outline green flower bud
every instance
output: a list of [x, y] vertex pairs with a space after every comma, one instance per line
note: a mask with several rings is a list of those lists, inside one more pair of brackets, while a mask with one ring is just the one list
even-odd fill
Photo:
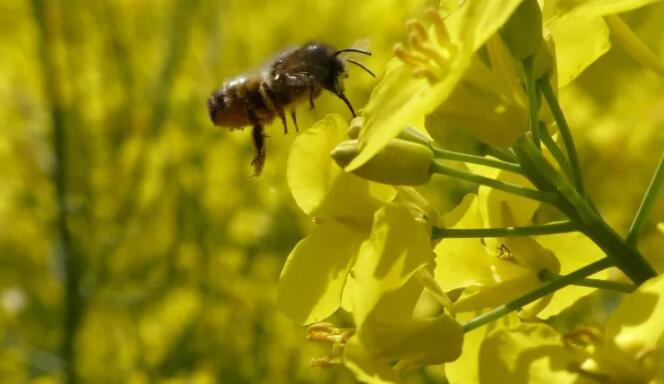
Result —
[[425, 145], [429, 147], [431, 146], [432, 140], [420, 131], [414, 128], [410, 127], [406, 127], [398, 136], [398, 138], [408, 141]]
[[502, 36], [514, 57], [521, 60], [534, 55], [542, 44], [543, 39], [542, 30], [542, 15], [537, 0], [524, 0], [511, 16], [502, 29]]
[[347, 130], [347, 136], [352, 139], [357, 139], [359, 136], [361, 128], [363, 124], [363, 117], [356, 117], [351, 121], [348, 129]]
[[552, 40], [548, 40], [543, 44], [541, 45], [535, 54], [533, 61], [534, 71], [536, 80], [550, 73], [554, 68], [555, 61], [554, 57], [553, 52], [555, 52]]
[[[363, 165], [351, 172], [363, 178], [385, 184], [396, 185], [420, 185], [426, 183], [430, 179], [433, 160], [433, 151], [425, 145], [399, 139], [394, 139], [373, 157]], [[340, 167], [345, 168], [360, 152], [359, 140], [350, 140], [340, 143], [330, 154]]]

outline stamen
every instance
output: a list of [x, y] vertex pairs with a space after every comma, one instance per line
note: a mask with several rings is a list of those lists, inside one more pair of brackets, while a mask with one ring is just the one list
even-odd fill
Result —
[[425, 16], [431, 21], [435, 31], [437, 40], [441, 45], [444, 42], [449, 41], [450, 39], [449, 33], [444, 23], [444, 21], [441, 15], [435, 8], [430, 8], [425, 11]]
[[426, 17], [431, 20], [433, 27], [428, 30], [426, 26], [420, 21], [416, 20], [409, 20], [406, 25], [408, 33], [405, 46], [402, 44], [397, 44], [394, 49], [395, 56], [407, 65], [412, 67], [414, 74], [419, 77], [424, 77], [431, 83], [437, 82], [444, 77], [450, 66], [450, 62], [457, 52], [457, 48], [450, 41], [448, 32], [445, 26], [443, 18], [437, 10], [431, 9], [426, 12]]
[[411, 31], [411, 33], [417, 34], [419, 38], [424, 41], [427, 37], [427, 31], [423, 23], [417, 20], [409, 20], [406, 24], [407, 30]]

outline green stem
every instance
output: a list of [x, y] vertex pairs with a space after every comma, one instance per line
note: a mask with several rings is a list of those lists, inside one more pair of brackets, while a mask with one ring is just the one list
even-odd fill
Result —
[[576, 148], [573, 139], [571, 131], [548, 78], [544, 77], [538, 81], [539, 87], [557, 123], [569, 160], [570, 165], [572, 169], [574, 177], [573, 176], [574, 183], [578, 191], [583, 195], [585, 195], [585, 191], [582, 179], [581, 170]]
[[634, 218], [625, 241], [630, 245], [635, 246], [637, 242], [638, 237], [647, 221], [649, 214], [664, 183], [664, 153], [663, 151], [658, 165], [649, 185], [645, 193], [639, 208]]
[[[612, 259], [615, 266], [621, 269], [635, 284], [639, 285], [648, 279], [654, 277], [656, 273], [652, 267], [639, 252], [636, 248], [630, 245], [613, 230], [587, 200], [582, 197], [547, 161], [530, 140], [521, 139], [514, 147], [520, 157], [522, 165], [528, 176], [536, 185], [540, 182], [545, 190], [555, 189], [560, 197], [557, 207], [567, 215], [571, 220], [577, 224], [578, 228], [592, 240]], [[546, 183], [541, 182], [543, 179]]]
[[540, 126], [540, 131], [542, 140], [544, 144], [549, 151], [556, 160], [559, 165], [565, 174], [573, 181], [574, 174], [568, 161], [564, 154], [555, 142], [545, 127]]
[[528, 114], [529, 126], [532, 136], [534, 144], [539, 148], [540, 146], [540, 136], [538, 124], [538, 113], [539, 107], [537, 99], [538, 94], [534, 70], [534, 56], [529, 56], [522, 61], [526, 79], [526, 88], [528, 96]]
[[[609, 290], [626, 293], [632, 293], [636, 289], [635, 285], [618, 282], [598, 279], [586, 278], [582, 278], [575, 282], [570, 284], [571, 285], [579, 286]], [[561, 277], [562, 276], [547, 270], [543, 270], [539, 275], [545, 281], [552, 281]]]
[[483, 165], [508, 171], [521, 174], [521, 168], [518, 164], [489, 158], [451, 151], [436, 147], [432, 147], [436, 159], [460, 161], [470, 163]]
[[503, 150], [489, 146], [488, 145], [485, 149], [486, 155], [488, 155], [507, 162], [514, 163], [517, 161], [516, 157], [512, 154], [504, 150]]
[[38, 28], [38, 41], [40, 53], [41, 74], [44, 85], [44, 91], [47, 99], [53, 134], [52, 139], [54, 166], [52, 176], [56, 206], [56, 233], [57, 239], [54, 254], [64, 269], [63, 328], [60, 344], [60, 351], [63, 362], [63, 383], [72, 384], [78, 383], [76, 363], [77, 359], [75, 346], [76, 336], [81, 320], [85, 303], [80, 288], [83, 270], [81, 255], [75, 251], [67, 203], [68, 158], [67, 137], [67, 117], [69, 111], [59, 77], [60, 72], [54, 54], [58, 32], [49, 14], [62, 12], [62, 9], [56, 8], [58, 3], [46, 3], [42, 0], [32, 0], [32, 12]]
[[508, 303], [494, 309], [471, 320], [463, 325], [464, 333], [471, 331], [499, 318], [519, 309], [564, 287], [573, 284], [580, 280], [612, 266], [611, 259], [604, 258], [600, 260], [587, 265], [567, 275], [562, 276], [554, 280], [544, 284], [538, 288]]
[[567, 221], [565, 222], [553, 223], [541, 225], [537, 225], [517, 227], [491, 228], [463, 229], [454, 229], [433, 227], [432, 232], [432, 239], [455, 238], [499, 237], [524, 236], [529, 236], [553, 234], [563, 233], [579, 231], [574, 223]]
[[431, 172], [451, 176], [463, 180], [478, 184], [485, 185], [511, 193], [535, 200], [548, 203], [555, 204], [558, 200], [554, 194], [531, 189], [514, 184], [504, 182], [446, 166], [433, 162], [431, 168]]

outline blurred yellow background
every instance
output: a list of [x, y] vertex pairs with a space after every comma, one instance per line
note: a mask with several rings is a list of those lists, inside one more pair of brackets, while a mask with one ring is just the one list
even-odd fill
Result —
[[[363, 61], [380, 76], [394, 43], [403, 39], [403, 23], [434, 2], [422, 0], [276, 0], [120, 0], [0, 0], [0, 379], [2, 383], [38, 382], [141, 383], [346, 383], [354, 381], [346, 371], [310, 369], [306, 363], [321, 350], [305, 341], [305, 332], [275, 309], [275, 288], [284, 258], [311, 225], [295, 206], [285, 182], [286, 153], [295, 133], [284, 136], [279, 122], [268, 127], [268, 158], [263, 176], [251, 179], [253, 150], [249, 131], [230, 131], [211, 126], [205, 100], [225, 79], [259, 67], [279, 50], [315, 39], [341, 47], [367, 43], [375, 55]], [[610, 51], [618, 65], [601, 60], [562, 99], [575, 126], [591, 126], [578, 134], [587, 180], [613, 225], [627, 227], [664, 143], [664, 86], [619, 52]], [[322, 95], [312, 113], [305, 105], [297, 109], [301, 129], [332, 111], [350, 117], [345, 105], [331, 95]], [[364, 105], [376, 80], [353, 67], [346, 82], [347, 95], [358, 110]], [[650, 34], [657, 32], [656, 17], [643, 14], [631, 21]], [[660, 32], [648, 42], [659, 52], [664, 52]], [[661, 199], [653, 218], [664, 219]], [[651, 253], [662, 243], [643, 241]], [[619, 73], [614, 83], [604, 80]]]
[[[75, 0], [1, 0], [0, 9], [0, 247], [0, 383], [66, 382], [68, 372], [75, 369], [78, 382], [103, 383], [183, 382], [262, 383], [349, 382], [351, 377], [341, 370], [313, 370], [306, 365], [318, 350], [304, 340], [305, 333], [275, 308], [275, 289], [281, 267], [292, 246], [306, 233], [309, 224], [296, 208], [285, 183], [286, 152], [295, 132], [285, 137], [279, 124], [268, 126], [268, 159], [263, 177], [251, 178], [253, 149], [249, 130], [231, 132], [211, 125], [206, 108], [206, 99], [225, 79], [260, 67], [280, 50], [315, 39], [341, 47], [367, 43], [375, 55], [363, 61], [380, 75], [407, 18], [418, 14], [424, 1], [194, 0], [91, 1]], [[312, 113], [306, 105], [297, 109], [302, 129], [331, 111], [349, 115], [345, 105], [332, 96], [323, 95]], [[346, 81], [349, 98], [358, 109], [364, 105], [375, 80], [354, 67]]]

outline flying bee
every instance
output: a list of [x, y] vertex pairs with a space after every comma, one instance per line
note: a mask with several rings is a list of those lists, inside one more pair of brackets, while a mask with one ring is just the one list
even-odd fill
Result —
[[300, 47], [289, 49], [277, 55], [263, 70], [256, 73], [238, 76], [224, 83], [213, 92], [207, 103], [209, 114], [214, 125], [226, 127], [232, 130], [253, 126], [252, 135], [255, 148], [255, 155], [251, 163], [256, 176], [260, 175], [264, 164], [266, 155], [264, 125], [279, 117], [284, 127], [284, 133], [288, 132], [285, 111], [289, 111], [295, 128], [299, 131], [294, 107], [300, 102], [308, 98], [310, 109], [314, 109], [314, 99], [318, 97], [324, 89], [334, 94], [345, 103], [354, 117], [356, 116], [354, 109], [344, 93], [342, 78], [347, 78], [346, 63], [354, 64], [375, 77], [374, 73], [357, 61], [340, 56], [346, 53], [372, 54], [368, 51], [356, 48], [339, 49], [323, 43], [311, 42]]

